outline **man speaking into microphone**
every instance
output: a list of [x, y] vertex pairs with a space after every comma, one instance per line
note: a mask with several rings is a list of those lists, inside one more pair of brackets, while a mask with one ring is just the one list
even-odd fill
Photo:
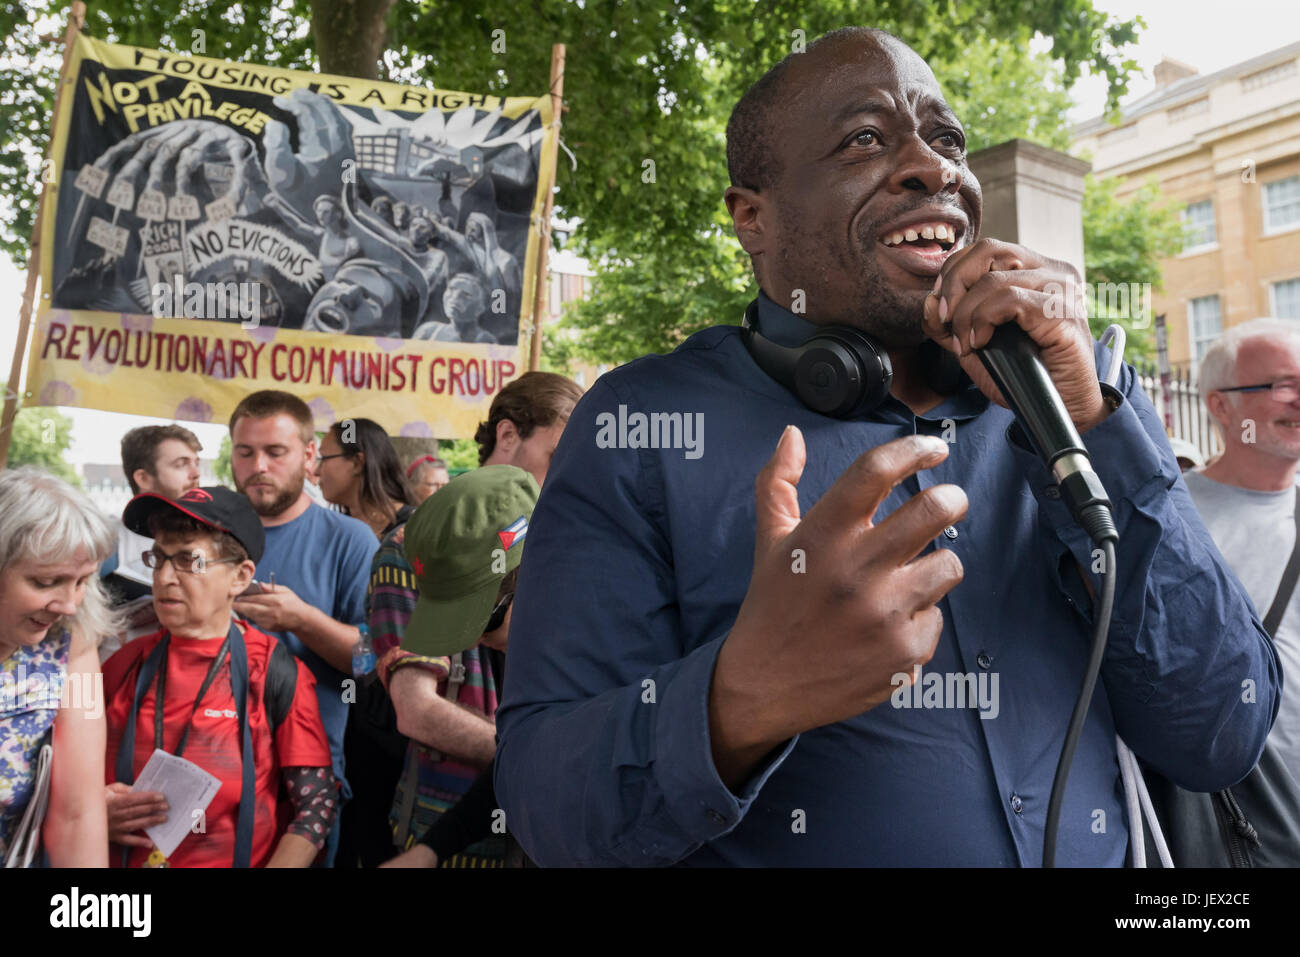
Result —
[[[1117, 587], [1107, 649], [1062, 803], [1056, 861], [1065, 866], [1123, 866], [1129, 846], [1115, 736], [1180, 786], [1206, 792], [1235, 784], [1256, 764], [1277, 710], [1282, 674], [1270, 642], [1195, 511], [1154, 410], [1127, 364], [1115, 389], [1098, 382], [1107, 351], [1092, 341], [1083, 311], [1059, 293], [1079, 286], [1075, 270], [1022, 247], [978, 237], [982, 204], [961, 129], [926, 63], [901, 40], [879, 31], [852, 27], [829, 34], [770, 70], [740, 100], [727, 127], [728, 209], [762, 290], [744, 331], [731, 324], [700, 331], [670, 355], [646, 357], [602, 376], [574, 410], [533, 517], [514, 608], [510, 672], [498, 718], [496, 789], [509, 829], [540, 865], [776, 865], [1039, 866], [1053, 776], [1087, 661], [1100, 578], [1091, 540], [1072, 520], [1055, 479], [1026, 439], [976, 354], [1001, 323], [1016, 323], [1033, 341], [1108, 494], [1119, 535]], [[805, 341], [828, 334], [892, 372], [840, 388], [830, 361], [795, 362]], [[691, 450], [678, 439], [687, 418], [697, 426]]]

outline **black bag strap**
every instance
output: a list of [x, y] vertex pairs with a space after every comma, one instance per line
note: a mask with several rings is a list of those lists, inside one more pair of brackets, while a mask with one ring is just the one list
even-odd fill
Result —
[[408, 745], [405, 767], [401, 784], [402, 792], [395, 835], [395, 846], [403, 850], [407, 850], [411, 835], [411, 830], [418, 780], [419, 758], [414, 742]]
[[231, 675], [242, 741], [241, 796], [237, 817], [233, 861], [234, 868], [246, 868], [250, 867], [255, 821], [255, 777], [254, 756], [248, 711], [249, 665], [245, 643], [236, 625], [232, 623], [229, 634], [231, 644], [230, 649]]
[[1275, 637], [1286, 609], [1289, 604], [1298, 580], [1300, 580], [1300, 486], [1296, 487], [1296, 504], [1294, 516], [1296, 527], [1296, 540], [1288, 563], [1285, 569], [1275, 597], [1263, 621], [1263, 628], [1271, 637]]
[[273, 647], [268, 661], [263, 692], [263, 697], [266, 716], [270, 729], [273, 735], [287, 717], [291, 709], [295, 695], [298, 675], [296, 659], [285, 644], [273, 638]]

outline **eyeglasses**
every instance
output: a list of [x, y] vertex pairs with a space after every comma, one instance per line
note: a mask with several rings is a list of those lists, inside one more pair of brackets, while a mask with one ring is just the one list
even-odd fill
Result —
[[165, 553], [157, 548], [142, 552], [142, 560], [147, 567], [155, 570], [161, 568], [164, 563], [170, 561], [177, 573], [202, 574], [208, 565], [229, 564], [240, 563], [240, 559], [229, 558], [225, 559], [208, 559], [204, 554], [183, 551], [172, 554]]
[[317, 454], [315, 461], [318, 464], [326, 460], [341, 457], [347, 457], [347, 453], [335, 453], [333, 454], [325, 455]]
[[505, 595], [495, 606], [483, 633], [486, 634], [493, 632], [500, 628], [504, 622], [508, 610], [512, 602], [514, 593], [510, 592]]
[[1272, 398], [1281, 403], [1291, 403], [1300, 398], [1300, 379], [1292, 378], [1264, 384], [1223, 388], [1216, 391], [1229, 392], [1252, 392], [1270, 390]]

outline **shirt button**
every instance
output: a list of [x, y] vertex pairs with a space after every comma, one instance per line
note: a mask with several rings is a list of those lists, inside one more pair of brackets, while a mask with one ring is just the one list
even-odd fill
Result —
[[1011, 807], [1016, 814], [1021, 814], [1023, 809], [1023, 803], [1021, 798], [1016, 794], [1012, 794], [1010, 801]]
[[990, 668], [992, 659], [986, 652], [980, 652], [977, 656], [977, 662], [979, 667], [986, 670]]
[[958, 537], [958, 531], [951, 524], [943, 529], [943, 533], [948, 539], [953, 540]]
[[720, 825], [726, 823], [726, 819], [725, 816], [713, 809], [708, 809], [708, 817], [715, 823]]
[[1058, 485], [1050, 485], [1044, 489], [1044, 496], [1049, 499], [1055, 500], [1060, 498], [1060, 489]]

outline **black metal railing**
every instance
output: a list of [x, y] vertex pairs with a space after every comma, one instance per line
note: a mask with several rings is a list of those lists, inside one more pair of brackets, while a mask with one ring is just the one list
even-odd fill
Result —
[[1200, 397], [1194, 371], [1188, 366], [1175, 367], [1171, 371], [1167, 383], [1163, 384], [1156, 363], [1141, 359], [1133, 363], [1141, 385], [1151, 399], [1170, 436], [1184, 439], [1199, 448], [1207, 462], [1222, 451], [1222, 444], [1213, 420]]

